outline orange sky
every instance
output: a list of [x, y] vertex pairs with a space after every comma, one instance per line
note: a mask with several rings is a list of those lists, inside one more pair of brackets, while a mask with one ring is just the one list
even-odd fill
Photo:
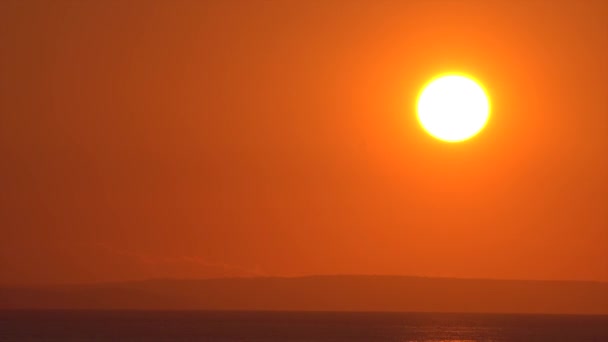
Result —
[[[494, 278], [608, 280], [608, 3], [604, 1], [260, 1], [44, 1], [2, 0], [0, 10], [0, 283], [79, 282], [168, 277], [333, 274], [386, 274]], [[425, 81], [445, 71], [467, 72], [483, 82], [491, 97], [494, 112], [487, 128], [471, 141], [452, 145], [430, 138], [417, 124], [414, 111], [416, 95]]]

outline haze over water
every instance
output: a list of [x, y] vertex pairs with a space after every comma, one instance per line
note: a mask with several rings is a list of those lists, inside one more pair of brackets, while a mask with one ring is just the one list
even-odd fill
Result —
[[528, 315], [441, 314], [403, 313], [271, 312], [137, 311], [5, 311], [0, 313], [0, 341], [7, 342], [51, 341], [116, 341], [177, 341], [240, 342], [249, 341], [264, 342], [361, 341], [400, 341], [472, 341], [571, 341], [575, 342], [608, 341], [608, 316]]

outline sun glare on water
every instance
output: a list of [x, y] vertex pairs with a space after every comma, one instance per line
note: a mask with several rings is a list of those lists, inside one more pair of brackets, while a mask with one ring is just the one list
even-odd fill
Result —
[[490, 102], [484, 89], [475, 81], [467, 76], [453, 74], [439, 77], [433, 80], [426, 85], [418, 97], [417, 106], [418, 121], [428, 133], [438, 139], [448, 142], [458, 142], [466, 140], [474, 136], [482, 130], [488, 122], [490, 111]]

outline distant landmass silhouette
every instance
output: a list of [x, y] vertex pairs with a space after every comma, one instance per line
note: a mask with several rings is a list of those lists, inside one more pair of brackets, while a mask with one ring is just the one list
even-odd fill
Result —
[[274, 277], [204, 279], [188, 280], [166, 279], [81, 285], [71, 285], [0, 287], [0, 309], [74, 309], [109, 310], [118, 309], [141, 310], [267, 310], [302, 311], [397, 311], [420, 312], [505, 313], [596, 314], [608, 314], [608, 283], [594, 282], [467, 279], [409, 277], [404, 276], [344, 276]]

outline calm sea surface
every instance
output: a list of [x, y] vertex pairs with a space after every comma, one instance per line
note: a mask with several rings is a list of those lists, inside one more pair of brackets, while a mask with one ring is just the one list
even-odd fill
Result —
[[147, 312], [125, 311], [48, 311], [34, 312], [20, 311], [0, 312], [0, 341], [196, 341], [224, 342], [249, 341], [267, 342], [276, 341], [454, 341], [593, 341], [608, 342], [608, 316], [490, 315], [462, 314], [365, 313], [316, 313], [294, 312]]

